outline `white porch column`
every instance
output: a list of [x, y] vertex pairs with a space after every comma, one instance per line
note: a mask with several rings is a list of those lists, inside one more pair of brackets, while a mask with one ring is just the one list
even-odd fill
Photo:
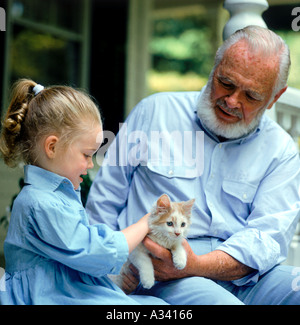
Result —
[[230, 14], [230, 18], [224, 28], [223, 33], [223, 39], [226, 39], [237, 30], [245, 27], [249, 25], [256, 25], [264, 27], [267, 27], [261, 15], [268, 7], [268, 2], [265, 0], [224, 0], [224, 8], [228, 10]]
[[148, 47], [151, 34], [151, 22], [152, 0], [143, 1], [139, 0], [130, 0], [129, 4], [128, 31], [127, 47], [126, 88], [126, 93], [125, 116], [126, 117], [135, 105], [146, 96], [147, 85], [147, 81], [146, 79], [150, 61], [150, 57]]

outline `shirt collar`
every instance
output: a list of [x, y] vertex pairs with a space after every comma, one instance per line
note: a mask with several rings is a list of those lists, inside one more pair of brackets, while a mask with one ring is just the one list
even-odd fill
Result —
[[[265, 114], [263, 114], [263, 115], [258, 126], [254, 131], [247, 135], [237, 139], [224, 141], [227, 143], [234, 143], [241, 144], [250, 140], [258, 135], [262, 127], [265, 122]], [[202, 94], [202, 93], [206, 86], [204, 86], [200, 92], [198, 97], [197, 97], [195, 114], [196, 114], [198, 122], [201, 128], [208, 136], [214, 140], [219, 143], [221, 142], [219, 138], [211, 131], [204, 125], [198, 116], [197, 111], [197, 104]]]
[[31, 165], [25, 165], [24, 168], [24, 180], [25, 184], [29, 184], [34, 186], [38, 188], [50, 190], [55, 191], [58, 187], [62, 185], [66, 185], [74, 190], [73, 185], [70, 180], [66, 178], [54, 173], [39, 167]]

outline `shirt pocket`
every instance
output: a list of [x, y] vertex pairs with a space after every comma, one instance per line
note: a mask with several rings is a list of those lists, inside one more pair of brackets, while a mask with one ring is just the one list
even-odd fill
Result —
[[158, 161], [150, 162], [151, 161], [147, 162], [147, 166], [148, 172], [153, 173], [154, 173], [159, 177], [161, 177], [169, 179], [177, 178], [186, 179], [193, 179], [196, 177], [195, 173], [195, 169], [183, 166], [176, 166], [173, 164], [168, 165], [170, 166], [165, 166], [160, 162]]
[[181, 201], [185, 198], [191, 198], [195, 197], [196, 193], [196, 181], [195, 183], [196, 178], [189, 170], [189, 168], [185, 168], [185, 166], [175, 166], [171, 164], [168, 166], [164, 166], [160, 164], [151, 162], [147, 162], [144, 171], [141, 176], [144, 182], [145, 183], [143, 187], [148, 189], [154, 193], [159, 193], [163, 192], [171, 195], [173, 199]]
[[223, 180], [222, 187], [224, 194], [225, 199], [236, 216], [245, 219], [248, 217], [251, 212], [252, 203], [254, 199], [257, 190], [257, 186], [247, 183], [238, 181], [228, 180]]

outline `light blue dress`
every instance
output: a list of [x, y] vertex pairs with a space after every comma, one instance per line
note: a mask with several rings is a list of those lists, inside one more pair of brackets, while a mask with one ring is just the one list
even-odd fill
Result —
[[89, 225], [87, 215], [81, 203], [80, 192], [74, 190], [71, 182], [67, 179], [43, 169], [30, 165], [25, 167], [25, 186], [15, 200], [7, 236], [4, 245], [6, 264], [6, 273], [5, 290], [0, 291], [1, 304], [27, 304], [114, 304], [159, 304], [163, 303], [160, 299], [148, 296], [127, 296], [112, 282], [108, 278], [106, 274], [119, 272], [128, 255], [128, 244], [122, 232], [112, 230], [104, 224]]

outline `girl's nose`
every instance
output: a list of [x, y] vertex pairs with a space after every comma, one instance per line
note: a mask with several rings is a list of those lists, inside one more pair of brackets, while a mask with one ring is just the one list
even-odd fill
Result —
[[86, 168], [91, 169], [94, 167], [94, 162], [93, 164], [92, 158], [89, 162], [88, 167]]

